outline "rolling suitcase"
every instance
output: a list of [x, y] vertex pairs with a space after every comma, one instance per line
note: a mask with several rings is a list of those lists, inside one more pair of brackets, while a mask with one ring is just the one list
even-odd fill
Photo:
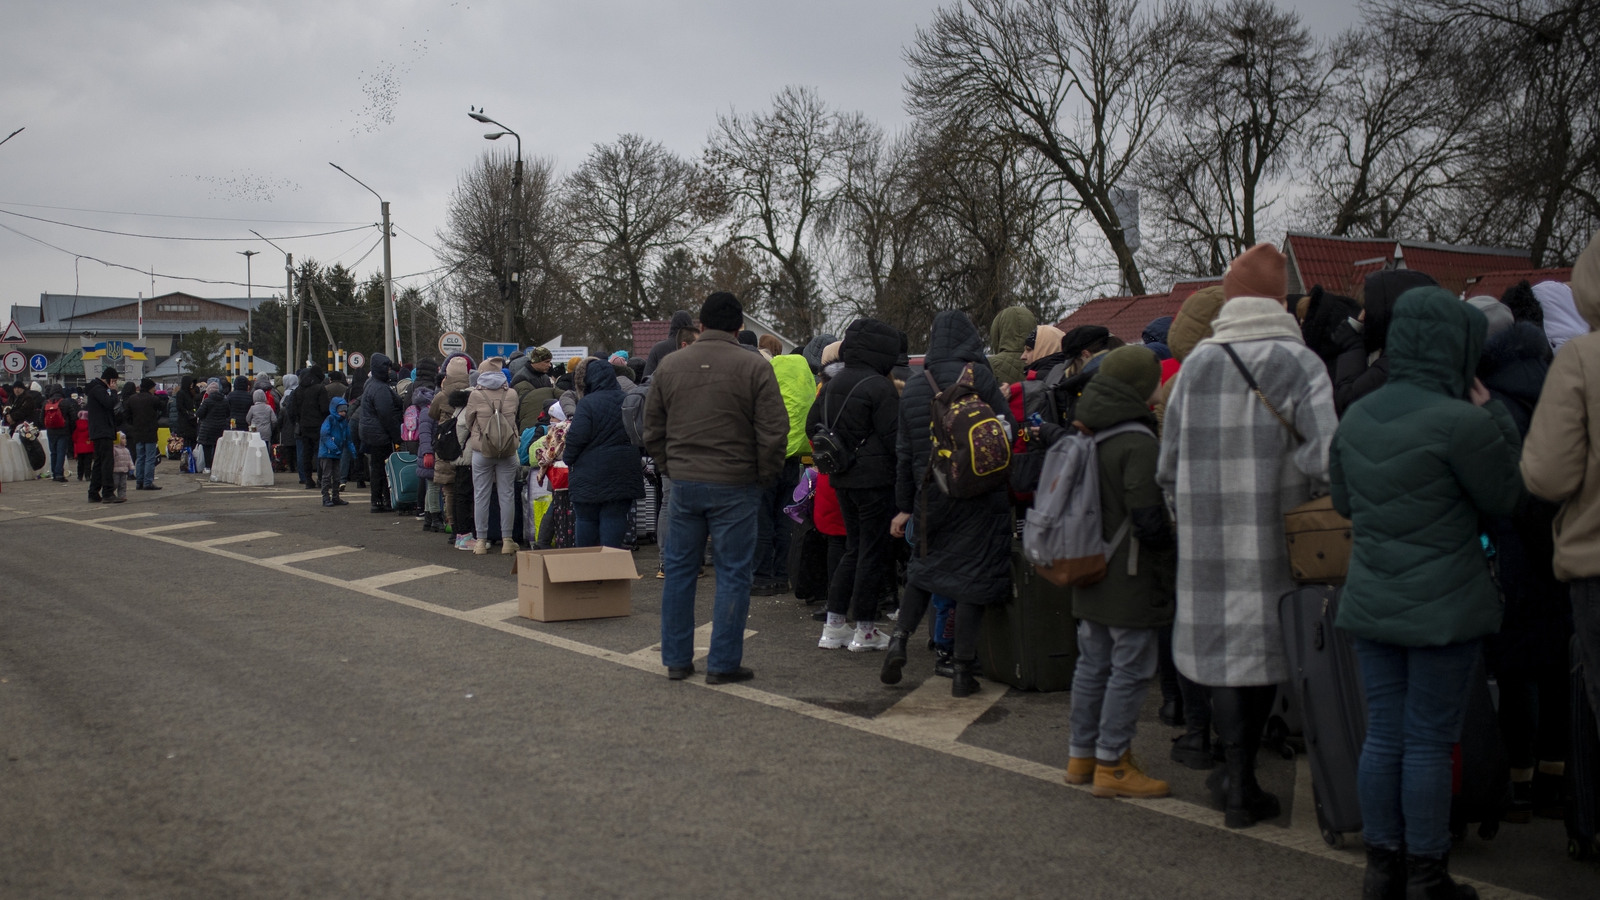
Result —
[[1593, 859], [1600, 851], [1596, 840], [1600, 827], [1600, 731], [1597, 727], [1597, 716], [1588, 699], [1586, 679], [1588, 675], [1581, 661], [1578, 639], [1575, 635], [1570, 643], [1571, 685], [1570, 715], [1571, 745], [1566, 764], [1567, 797], [1565, 807], [1565, 822], [1568, 839], [1568, 856], [1575, 860]]
[[1011, 556], [1013, 598], [1004, 604], [991, 604], [986, 608], [978, 648], [978, 657], [984, 676], [1024, 690], [1047, 692], [1070, 690], [1077, 660], [1076, 621], [1073, 617], [1071, 588], [1053, 584], [1038, 574], [1019, 543], [1014, 541]]
[[417, 508], [419, 501], [419, 480], [417, 476], [417, 457], [413, 454], [400, 451], [391, 454], [385, 461], [390, 504], [396, 511]]
[[1498, 832], [1502, 816], [1510, 804], [1512, 793], [1509, 766], [1488, 681], [1486, 665], [1480, 653], [1475, 665], [1470, 685], [1460, 741], [1454, 749], [1453, 758], [1455, 777], [1449, 829], [1456, 840], [1466, 837], [1469, 824], [1478, 823], [1478, 835], [1485, 840], [1494, 838]]
[[1365, 700], [1353, 641], [1335, 626], [1339, 594], [1338, 588], [1326, 585], [1306, 585], [1281, 597], [1279, 611], [1289, 669], [1290, 706], [1297, 709], [1310, 764], [1317, 817], [1322, 836], [1330, 846], [1342, 846], [1344, 833], [1361, 831], [1362, 821], [1358, 792], [1358, 767], [1366, 732]]

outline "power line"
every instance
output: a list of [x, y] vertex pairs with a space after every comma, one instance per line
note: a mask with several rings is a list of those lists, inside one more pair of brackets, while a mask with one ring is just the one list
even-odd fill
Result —
[[18, 235], [26, 239], [71, 256], [96, 262], [109, 267], [121, 269], [153, 277], [210, 284], [240, 286], [248, 286], [244, 283], [228, 280], [218, 280], [187, 276], [172, 275], [104, 260], [87, 254], [77, 253], [50, 243], [4, 224], [0, 222], [0, 228]]
[[256, 223], [319, 225], [359, 225], [365, 223], [350, 221], [295, 220], [195, 216], [117, 211], [36, 204], [0, 200], [0, 206], [16, 206], [31, 208], [94, 213], [113, 215], [193, 220]]
[[441, 255], [437, 249], [431, 245], [402, 228], [396, 223], [394, 227], [431, 251], [437, 256]]
[[[124, 232], [52, 220], [0, 208], [0, 214], [66, 227], [110, 235], [149, 239], [174, 241], [209, 242], [252, 242], [259, 238], [193, 237], [153, 235]], [[373, 223], [360, 226], [321, 233], [281, 236], [275, 236], [270, 240], [287, 240], [335, 235], [376, 227]]]

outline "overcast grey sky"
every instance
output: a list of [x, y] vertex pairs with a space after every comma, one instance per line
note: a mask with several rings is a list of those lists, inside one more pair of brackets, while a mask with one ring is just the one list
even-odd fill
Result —
[[[466, 113], [475, 104], [522, 134], [525, 156], [547, 156], [569, 172], [592, 145], [634, 130], [687, 156], [697, 153], [719, 110], [757, 108], [786, 83], [813, 85], [834, 105], [861, 110], [891, 129], [901, 124], [902, 51], [938, 0], [702, 0], [695, 2], [628, 0], [279, 0], [275, 2], [6, 0], [0, 28], [0, 138], [22, 125], [27, 130], [0, 148], [0, 210], [111, 230], [170, 236], [248, 238], [251, 226], [270, 236], [323, 232], [377, 221], [377, 200], [326, 164], [335, 161], [388, 198], [401, 233], [392, 250], [396, 277], [436, 266], [431, 250], [458, 173], [489, 145]], [[45, 293], [74, 291], [74, 253], [166, 274], [244, 282], [243, 249], [259, 249], [254, 280], [266, 293], [283, 287], [281, 257], [261, 243], [161, 241], [106, 235], [0, 214], [0, 223], [71, 252], [59, 252], [0, 228], [0, 315]], [[279, 242], [300, 257], [354, 264], [378, 237], [371, 231]], [[82, 259], [76, 264], [81, 294], [150, 295], [150, 277]], [[1354, 0], [1289, 0], [1318, 34], [1330, 36], [1358, 20]], [[244, 289], [156, 277], [155, 292], [183, 289], [204, 296], [239, 296]], [[362, 275], [382, 266], [375, 251], [358, 265]]]

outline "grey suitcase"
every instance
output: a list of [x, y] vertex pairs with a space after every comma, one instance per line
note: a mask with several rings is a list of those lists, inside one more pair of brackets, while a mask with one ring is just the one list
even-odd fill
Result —
[[1325, 585], [1306, 585], [1281, 597], [1279, 611], [1290, 672], [1290, 700], [1299, 713], [1310, 765], [1317, 817], [1323, 838], [1330, 846], [1342, 846], [1344, 833], [1361, 831], [1362, 821], [1357, 786], [1359, 761], [1367, 726], [1364, 695], [1357, 658], [1351, 637], [1335, 628], [1340, 589]]

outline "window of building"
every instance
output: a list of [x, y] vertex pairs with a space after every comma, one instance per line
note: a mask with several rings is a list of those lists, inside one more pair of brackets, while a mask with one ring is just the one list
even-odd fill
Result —
[[199, 312], [199, 305], [194, 303], [161, 303], [157, 305], [157, 310], [163, 312]]

